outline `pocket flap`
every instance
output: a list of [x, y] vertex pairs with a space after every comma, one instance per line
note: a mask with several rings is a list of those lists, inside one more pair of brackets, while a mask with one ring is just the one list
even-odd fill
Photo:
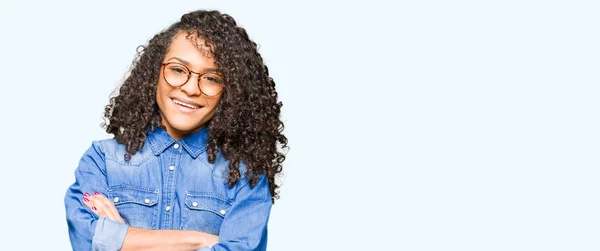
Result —
[[154, 190], [147, 189], [134, 187], [130, 186], [116, 186], [112, 187], [108, 190], [109, 199], [113, 201], [117, 205], [128, 203], [134, 203], [147, 206], [152, 206], [158, 203], [158, 191]]
[[195, 193], [188, 193], [186, 196], [185, 203], [188, 208], [192, 210], [200, 210], [209, 211], [218, 215], [224, 217], [231, 207], [231, 203], [227, 200], [216, 196], [211, 194]]

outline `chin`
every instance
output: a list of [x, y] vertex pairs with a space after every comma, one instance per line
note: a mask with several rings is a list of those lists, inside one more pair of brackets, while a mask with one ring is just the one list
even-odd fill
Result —
[[194, 130], [203, 125], [198, 121], [192, 121], [186, 118], [181, 118], [183, 117], [176, 116], [175, 118], [171, 118], [167, 117], [166, 121], [169, 125], [164, 125], [179, 131], [185, 132]]
[[189, 132], [194, 130], [202, 126], [203, 125], [197, 124], [179, 123], [169, 123], [173, 129], [183, 132]]

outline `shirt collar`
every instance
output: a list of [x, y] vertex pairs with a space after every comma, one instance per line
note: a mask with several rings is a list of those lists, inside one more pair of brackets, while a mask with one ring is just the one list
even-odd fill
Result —
[[203, 152], [205, 151], [206, 147], [206, 141], [208, 137], [208, 128], [205, 127], [197, 132], [186, 136], [178, 141], [174, 140], [167, 132], [167, 131], [161, 128], [156, 128], [154, 132], [149, 131], [147, 136], [149, 145], [152, 151], [156, 155], [158, 155], [165, 151], [166, 149], [175, 143], [180, 144], [194, 159]]

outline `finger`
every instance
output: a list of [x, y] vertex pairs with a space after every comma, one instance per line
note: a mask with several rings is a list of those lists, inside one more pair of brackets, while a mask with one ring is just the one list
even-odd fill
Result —
[[117, 217], [115, 216], [119, 214], [118, 213], [116, 210], [116, 207], [113, 211], [114, 205], [107, 197], [102, 194], [98, 193], [95, 193], [95, 196], [94, 196], [97, 201], [98, 204], [102, 204], [102, 206], [104, 210], [107, 214], [111, 216], [111, 219], [115, 220]]
[[112, 220], [118, 221], [124, 223], [124, 222], [120, 216], [120, 215], [113, 202], [103, 195], [98, 193], [94, 196], [97, 201], [98, 201], [97, 204], [102, 204], [103, 209], [110, 218]]
[[114, 214], [108, 207], [106, 204], [106, 200], [108, 200], [103, 195], [94, 193], [96, 194], [95, 195], [90, 197], [90, 200], [94, 205], [96, 207], [96, 211], [106, 217], [112, 220], [118, 220], [118, 219]]
[[84, 195], [84, 196], [82, 200], [83, 204], [87, 207], [91, 209], [94, 204], [91, 199], [91, 195], [90, 194], [86, 192]]
[[112, 201], [107, 198], [105, 196], [103, 201], [105, 202], [106, 210], [111, 212], [111, 214], [115, 217], [117, 221], [124, 223], [124, 221], [120, 215], [113, 201]]
[[91, 208], [93, 206], [94, 206], [90, 199], [88, 197], [84, 197], [82, 200], [82, 202], [86, 207]]
[[[92, 209], [93, 212], [99, 216], [103, 216], [106, 217], [106, 214], [104, 214], [103, 210], [98, 210], [98, 209], [95, 203], [93, 196], [92, 196], [87, 193], [85, 194], [84, 193], [84, 198], [82, 200], [83, 204], [87, 207], [91, 209]], [[87, 197], [86, 195], [87, 194]]]

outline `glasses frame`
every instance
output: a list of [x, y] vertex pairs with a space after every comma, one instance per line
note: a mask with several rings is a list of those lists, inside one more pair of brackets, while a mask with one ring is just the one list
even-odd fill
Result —
[[[202, 91], [202, 89], [200, 86], [200, 78], [205, 74], [210, 73], [214, 73], [212, 72], [208, 72], [200, 73], [192, 71], [185, 65], [181, 63], [175, 62], [166, 62], [168, 63], [163, 63], [161, 64], [162, 70], [163, 79], [164, 79], [166, 83], [174, 87], [180, 87], [188, 83], [191, 77], [192, 73], [194, 73], [198, 75], [198, 83], [197, 85], [200, 92], [206, 96], [210, 97], [214, 97], [220, 95], [224, 90], [224, 85], [220, 92], [214, 95], [209, 95]], [[187, 68], [188, 73], [187, 80], [181, 84], [179, 85], [174, 85], [169, 82], [166, 77], [165, 70], [167, 65], [171, 65], [169, 64], [174, 64], [179, 65], [185, 67], [186, 70]]]

